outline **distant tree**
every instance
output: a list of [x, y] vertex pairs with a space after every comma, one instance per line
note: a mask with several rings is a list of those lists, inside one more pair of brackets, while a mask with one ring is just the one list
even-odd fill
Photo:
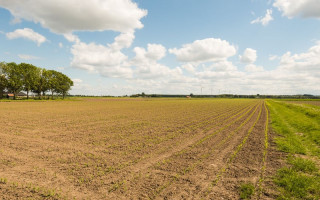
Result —
[[62, 95], [64, 99], [68, 92], [71, 88], [73, 86], [73, 82], [69, 77], [64, 74], [60, 72], [55, 72], [56, 83], [55, 86], [54, 92], [55, 92]]
[[7, 77], [7, 89], [14, 94], [14, 99], [16, 99], [18, 93], [22, 90], [23, 90], [23, 78], [22, 76], [23, 72], [21, 66], [13, 62], [9, 63], [5, 64], [7, 65], [3, 65], [3, 70]]
[[141, 96], [144, 97], [146, 96], [144, 92], [142, 92]]
[[48, 89], [51, 93], [51, 96], [53, 100], [54, 93], [59, 93], [60, 91], [59, 87], [60, 87], [61, 82], [59, 78], [61, 75], [62, 77], [62, 73], [58, 72], [54, 70], [49, 70], [45, 73], [47, 73], [48, 83]]
[[193, 93], [190, 93], [190, 97], [193, 97], [194, 96]]
[[37, 84], [38, 78], [40, 74], [40, 68], [37, 67], [33, 65], [25, 63], [24, 63], [19, 64], [19, 65], [22, 71], [23, 87], [24, 91], [28, 92], [27, 93], [27, 99], [29, 99], [29, 93], [35, 86]]
[[47, 80], [47, 87], [48, 89], [51, 93], [51, 97], [53, 100], [53, 95], [58, 83], [57, 82], [57, 72], [53, 70], [49, 70], [46, 72]]
[[73, 81], [69, 77], [62, 73], [54, 70], [48, 70], [37, 67], [31, 64], [23, 63], [17, 64], [13, 62], [9, 63], [0, 62], [0, 98], [4, 97], [3, 96], [3, 92], [5, 89], [9, 92], [14, 93], [14, 99], [16, 99], [18, 93], [23, 90], [27, 92], [27, 98], [29, 98], [29, 92], [31, 91], [38, 94], [40, 100], [44, 96], [47, 91], [51, 91], [52, 100], [54, 93], [61, 94], [64, 99], [73, 85]]
[[5, 63], [1, 62], [0, 65], [0, 99], [4, 98], [3, 97], [3, 93], [7, 86], [7, 79], [5, 73], [3, 69], [4, 69]]
[[41, 96], [46, 94], [45, 93], [48, 89], [48, 73], [46, 69], [40, 69], [39, 72], [39, 74], [37, 74], [35, 83], [32, 88], [32, 92], [37, 93], [40, 100], [43, 97]]

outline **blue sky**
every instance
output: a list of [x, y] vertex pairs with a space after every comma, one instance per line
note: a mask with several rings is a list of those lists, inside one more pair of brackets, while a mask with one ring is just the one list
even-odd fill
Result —
[[0, 0], [0, 61], [21, 63], [26, 62], [41, 67], [61, 71], [74, 80], [75, 86], [71, 89], [71, 94], [120, 95], [139, 93], [186, 94], [216, 94], [223, 93], [246, 94], [320, 94], [320, 0], [245, 0], [241, 1], [237, 0], [163, 0], [159, 1], [141, 0], [71, 0], [67, 1], [59, 0]]

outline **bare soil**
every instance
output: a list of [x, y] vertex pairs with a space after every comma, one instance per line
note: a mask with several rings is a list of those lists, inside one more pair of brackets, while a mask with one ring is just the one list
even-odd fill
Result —
[[[88, 99], [83, 101], [13, 102], [4, 102], [0, 103], [0, 142], [0, 194], [2, 199], [153, 199], [239, 199], [239, 186], [246, 181], [255, 185], [258, 191], [260, 180], [262, 193], [256, 198], [267, 199], [274, 199], [276, 194], [271, 180], [275, 170], [282, 165], [281, 159], [283, 155], [275, 150], [275, 146], [272, 142], [273, 133], [269, 132], [267, 155], [264, 162], [266, 111], [263, 100], [165, 100], [146, 100]], [[264, 163], [266, 168], [264, 175], [262, 174]]]

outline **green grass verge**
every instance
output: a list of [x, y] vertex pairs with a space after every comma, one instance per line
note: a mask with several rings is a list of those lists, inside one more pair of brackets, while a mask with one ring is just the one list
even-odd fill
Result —
[[268, 101], [267, 104], [269, 106], [271, 118], [271, 123], [272, 127], [281, 137], [276, 138], [276, 142], [280, 150], [288, 153], [297, 154], [311, 155], [316, 156], [320, 158], [320, 111], [315, 110], [307, 107], [303, 107], [298, 105], [282, 103], [283, 102]]
[[274, 99], [272, 100], [279, 101], [320, 101], [320, 99]]
[[[319, 170], [315, 162], [306, 158], [312, 158], [319, 161], [320, 155], [320, 112], [310, 107], [303, 107], [303, 106], [276, 101], [268, 101], [267, 104], [270, 110], [271, 124], [274, 131], [280, 135], [279, 137], [275, 138], [279, 150], [289, 153], [289, 156], [287, 162], [287, 167], [281, 168], [274, 177], [274, 182], [279, 188], [280, 195], [279, 195], [278, 199], [320, 199], [320, 175]], [[302, 159], [300, 155], [305, 155]]]

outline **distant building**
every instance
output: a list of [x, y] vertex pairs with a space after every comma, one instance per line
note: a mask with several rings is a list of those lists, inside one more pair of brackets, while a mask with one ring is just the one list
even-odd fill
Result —
[[[3, 93], [5, 97], [6, 95], [6, 98], [11, 99], [15, 98], [14, 97], [14, 93], [4, 92], [5, 93]], [[17, 95], [17, 97], [27, 97], [27, 94], [23, 92], [19, 92]]]
[[14, 98], [14, 94], [12, 93], [7, 93], [6, 96], [7, 99], [13, 99]]
[[16, 95], [19, 97], [27, 97], [27, 94], [23, 92], [20, 92]]

